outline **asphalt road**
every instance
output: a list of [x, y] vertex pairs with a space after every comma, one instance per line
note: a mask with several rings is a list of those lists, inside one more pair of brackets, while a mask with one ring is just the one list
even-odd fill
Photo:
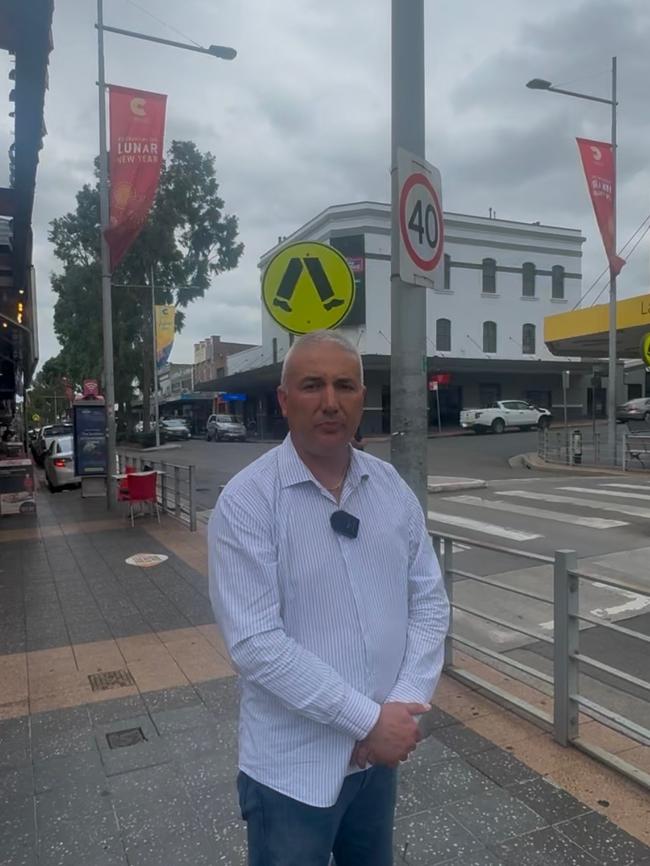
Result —
[[[553, 567], [525, 558], [528, 552], [550, 556], [558, 549], [576, 550], [581, 566], [629, 582], [627, 591], [581, 580], [580, 610], [602, 622], [625, 622], [629, 627], [650, 635], [650, 599], [635, 592], [635, 587], [650, 591], [650, 480], [639, 475], [588, 477], [564, 471], [538, 473], [521, 466], [511, 467], [508, 458], [537, 449], [537, 434], [514, 431], [498, 436], [463, 436], [428, 440], [428, 470], [430, 475], [463, 476], [487, 481], [487, 488], [429, 495], [429, 526], [437, 532], [470, 540], [454, 544], [454, 567], [477, 577], [491, 576], [506, 586], [538, 593], [545, 601], [535, 601], [458, 575], [454, 582], [454, 600], [479, 612], [550, 637], [553, 629]], [[196, 466], [198, 506], [205, 521], [217, 497], [219, 486], [273, 445], [262, 443], [212, 443], [194, 440], [164, 453], [167, 462]], [[470, 614], [457, 612], [453, 628], [459, 635], [546, 672], [550, 671], [549, 645]], [[647, 645], [620, 636], [604, 627], [588, 625], [581, 642], [583, 652], [642, 679], [647, 679]], [[584, 665], [580, 686], [590, 698], [646, 725], [650, 710], [648, 695], [636, 686], [628, 686]], [[369, 443], [368, 452], [389, 460], [389, 441]], [[487, 549], [479, 545], [506, 547], [516, 553]]]

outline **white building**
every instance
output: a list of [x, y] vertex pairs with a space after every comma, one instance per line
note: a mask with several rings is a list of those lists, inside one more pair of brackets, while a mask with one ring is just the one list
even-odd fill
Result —
[[[591, 409], [586, 376], [592, 365], [550, 355], [543, 342], [543, 317], [570, 309], [578, 303], [581, 292], [581, 248], [585, 239], [579, 230], [445, 212], [445, 260], [433, 289], [421, 289], [427, 293], [428, 372], [445, 374], [439, 392], [443, 421], [454, 423], [461, 408], [481, 405], [499, 398], [528, 399], [562, 414], [562, 369], [572, 370], [569, 406], [571, 415], [586, 415]], [[261, 270], [285, 244], [308, 240], [330, 243], [342, 252], [354, 266], [358, 297], [340, 329], [358, 346], [363, 357], [368, 393], [363, 432], [387, 432], [390, 413], [390, 205], [381, 203], [365, 202], [330, 207], [260, 257]], [[228, 357], [226, 376], [211, 387], [248, 393], [248, 414], [272, 418], [278, 415], [273, 394], [282, 360], [294, 338], [275, 323], [262, 304], [262, 345]], [[435, 407], [430, 400], [430, 423], [435, 423]]]

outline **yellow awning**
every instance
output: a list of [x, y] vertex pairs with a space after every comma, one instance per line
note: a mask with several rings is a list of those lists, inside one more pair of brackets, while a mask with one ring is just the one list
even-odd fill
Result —
[[[546, 317], [544, 324], [544, 338], [549, 351], [559, 356], [593, 357], [603, 358], [608, 356], [609, 304], [602, 304], [596, 306], [572, 311]], [[650, 331], [650, 294], [645, 294], [617, 302], [617, 354], [619, 358], [639, 358], [641, 340], [644, 334]]]

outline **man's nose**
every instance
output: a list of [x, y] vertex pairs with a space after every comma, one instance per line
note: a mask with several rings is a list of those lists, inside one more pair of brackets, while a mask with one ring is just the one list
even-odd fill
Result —
[[322, 396], [322, 411], [331, 414], [336, 413], [339, 408], [336, 390], [333, 386], [327, 386], [323, 389]]

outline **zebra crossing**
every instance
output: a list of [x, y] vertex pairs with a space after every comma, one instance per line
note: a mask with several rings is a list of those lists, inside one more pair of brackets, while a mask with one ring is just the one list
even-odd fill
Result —
[[[605, 480], [594, 481], [591, 485], [567, 484], [558, 479], [551, 487], [547, 482], [539, 482], [535, 489], [525, 488], [516, 482], [510, 487], [492, 489], [484, 495], [476, 495], [476, 491], [430, 498], [428, 516], [431, 527], [452, 533], [456, 529], [470, 530], [478, 535], [518, 542], [528, 542], [543, 538], [554, 531], [553, 524], [597, 531], [607, 531], [625, 528], [631, 524], [650, 520], [650, 501], [650, 486], [639, 483], [628, 483]], [[522, 527], [516, 518], [526, 519], [526, 526]]]

